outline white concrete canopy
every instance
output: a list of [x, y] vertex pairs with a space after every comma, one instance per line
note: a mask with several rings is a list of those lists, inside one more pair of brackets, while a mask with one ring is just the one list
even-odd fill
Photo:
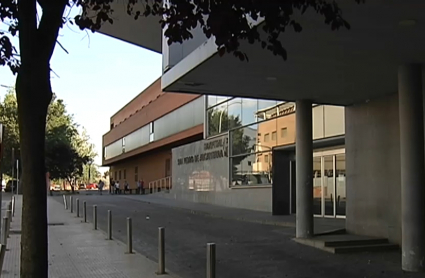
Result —
[[282, 35], [283, 43], [288, 52], [288, 60], [284, 61], [257, 45], [243, 44], [241, 50], [245, 51], [249, 57], [249, 62], [242, 62], [230, 55], [219, 57], [214, 41], [211, 39], [199, 47], [163, 75], [162, 86], [165, 91], [200, 93], [278, 99], [292, 101], [299, 99], [308, 99], [318, 103], [341, 105], [349, 105], [397, 92], [397, 71], [399, 65], [406, 62], [425, 63], [425, 0], [366, 0], [366, 4], [359, 5], [353, 0], [339, 1], [344, 17], [351, 25], [351, 30], [330, 31], [330, 26], [325, 25], [322, 18], [310, 11], [299, 18], [304, 30], [300, 33], [289, 30]]
[[[127, 14], [127, 5], [128, 1], [115, 0], [111, 5], [111, 6], [114, 11], [112, 15], [113, 21], [113, 25], [106, 21], [98, 32], [139, 46], [160, 53], [162, 52], [162, 29], [159, 23], [160, 17], [158, 16], [152, 16], [146, 17], [140, 16], [136, 21], [134, 17]], [[143, 11], [143, 7], [140, 7], [140, 2], [134, 7], [134, 11]]]

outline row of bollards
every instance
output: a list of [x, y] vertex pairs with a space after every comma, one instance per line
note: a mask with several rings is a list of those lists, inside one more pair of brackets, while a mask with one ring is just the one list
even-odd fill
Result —
[[0, 236], [0, 273], [2, 270], [3, 264], [5, 256], [5, 254], [7, 246], [7, 241], [10, 234], [10, 230], [12, 219], [14, 215], [15, 209], [15, 196], [12, 196], [11, 200], [8, 205], [8, 209], [6, 213], [6, 216], [3, 217], [1, 225]]
[[[165, 227], [158, 227], [158, 270], [156, 274], [161, 275], [166, 274], [165, 267]], [[207, 265], [206, 278], [215, 278], [216, 268], [216, 247], [215, 243], [207, 243]], [[127, 239], [126, 252], [124, 253], [131, 254], [133, 253], [132, 220], [131, 217], [127, 217], [126, 221], [127, 227]], [[112, 211], [108, 209], [107, 214], [107, 239], [112, 241]], [[93, 229], [96, 230], [98, 229], [98, 224], [97, 205], [93, 205]], [[87, 221], [87, 214], [86, 201], [83, 201], [83, 222], [86, 223]], [[79, 200], [77, 197], [76, 202], [76, 211], [77, 217], [80, 217], [79, 210]], [[70, 195], [69, 204], [71, 213], [73, 213], [73, 199]], [[65, 209], [68, 209], [68, 205], [66, 201], [65, 195], [63, 195]]]

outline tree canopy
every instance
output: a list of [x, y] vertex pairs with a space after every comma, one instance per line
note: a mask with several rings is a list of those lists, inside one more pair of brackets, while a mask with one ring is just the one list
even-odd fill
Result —
[[[54, 97], [49, 107], [46, 122], [46, 144], [45, 153], [46, 169], [50, 174], [51, 179], [66, 179], [68, 180], [82, 178], [84, 165], [86, 164], [96, 156], [93, 145], [89, 143], [89, 138], [85, 132], [79, 133], [77, 124], [73, 121], [73, 117], [67, 111], [63, 100]], [[5, 96], [2, 102], [0, 102], [0, 121], [6, 129], [3, 138], [4, 142], [3, 157], [1, 161], [1, 172], [10, 176], [12, 175], [12, 147], [14, 150], [14, 159], [20, 159], [20, 150], [18, 120], [17, 101], [14, 91], [10, 90]]]

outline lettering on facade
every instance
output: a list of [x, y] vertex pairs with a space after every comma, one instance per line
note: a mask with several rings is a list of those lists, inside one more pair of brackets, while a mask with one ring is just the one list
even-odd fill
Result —
[[182, 158], [177, 158], [177, 164], [179, 165], [195, 163], [216, 159], [226, 157], [228, 157], [228, 137], [223, 138], [213, 139], [207, 141], [203, 143], [203, 152], [199, 154], [190, 155]]

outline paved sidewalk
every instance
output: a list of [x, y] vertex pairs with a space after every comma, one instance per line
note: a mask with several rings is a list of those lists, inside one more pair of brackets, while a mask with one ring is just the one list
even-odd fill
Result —
[[[49, 224], [49, 273], [50, 277], [66, 278], [88, 277], [117, 278], [145, 278], [158, 277], [155, 273], [158, 265], [140, 254], [125, 254], [125, 245], [119, 241], [113, 240], [112, 241], [106, 240], [106, 234], [101, 231], [93, 231], [93, 223], [82, 223], [80, 218], [76, 218], [75, 215], [64, 209], [63, 205], [55, 201], [51, 198], [48, 198]], [[172, 277], [168, 275], [161, 275], [161, 277]]]
[[[11, 223], [10, 230], [10, 236], [7, 242], [7, 249], [1, 273], [2, 278], [20, 277], [20, 252], [21, 230], [22, 201], [22, 196], [15, 195], [15, 213]], [[2, 204], [2, 217], [4, 216], [6, 211], [12, 195], [3, 193]]]
[[[274, 216], [269, 212], [257, 211], [245, 209], [232, 208], [202, 203], [198, 203], [178, 200], [172, 198], [165, 193], [154, 193], [156, 194], [142, 195], [117, 195], [117, 197], [121, 197], [170, 207], [177, 209], [189, 210], [192, 214], [196, 214], [223, 219], [234, 220], [271, 225], [285, 227], [290, 227], [295, 228], [295, 223], [296, 219], [295, 215]], [[315, 218], [315, 232], [316, 234], [329, 232], [346, 228], [345, 227], [345, 219]]]
[[[147, 278], [160, 277], [155, 274], [158, 265], [138, 253], [130, 254], [125, 254], [125, 245], [119, 241], [111, 240], [113, 241], [106, 240], [106, 234], [101, 231], [94, 231], [91, 223], [82, 223], [80, 218], [76, 218], [75, 215], [64, 209], [63, 205], [48, 197], [49, 248], [49, 277], [60, 278], [102, 277], [103, 278]], [[7, 249], [2, 271], [0, 276], [3, 278], [20, 277], [20, 252], [22, 201], [22, 196], [16, 196], [16, 209], [11, 226], [10, 236], [7, 243]], [[10, 197], [3, 198], [2, 205], [2, 215], [6, 210]], [[161, 275], [161, 277], [172, 277], [169, 275]]]

